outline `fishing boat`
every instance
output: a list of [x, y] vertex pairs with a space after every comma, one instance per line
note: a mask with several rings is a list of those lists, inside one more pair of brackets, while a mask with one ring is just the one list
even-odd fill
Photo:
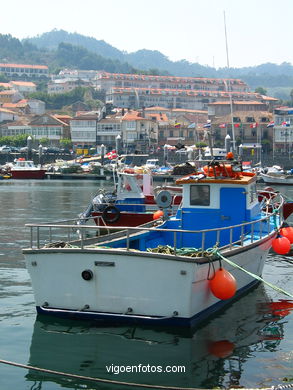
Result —
[[[118, 323], [129, 322], [160, 325], [185, 326], [195, 326], [217, 312], [257, 284], [261, 275], [267, 255], [284, 221], [285, 200], [279, 192], [258, 195], [256, 189], [256, 173], [244, 172], [239, 161], [211, 161], [202, 171], [179, 178], [176, 183], [183, 186], [183, 199], [174, 217], [165, 212], [163, 219], [137, 227], [127, 227], [121, 231], [101, 236], [88, 237], [88, 232], [100, 230], [97, 226], [80, 226], [81, 238], [70, 238], [75, 225], [63, 223], [29, 224], [31, 239], [29, 248], [23, 249], [27, 268], [31, 277], [38, 313], [67, 317]], [[166, 212], [173, 199], [165, 191], [165, 197], [158, 202]], [[292, 212], [292, 202], [287, 209], [286, 217]]]
[[40, 165], [35, 165], [33, 161], [27, 160], [23, 158], [19, 158], [14, 161], [14, 164], [10, 167], [11, 178], [14, 179], [45, 179], [46, 169], [41, 167]]
[[273, 173], [261, 173], [259, 174], [263, 181], [268, 184], [291, 185], [293, 184], [293, 174], [285, 174], [275, 173], [271, 172]]
[[139, 173], [133, 169], [125, 168], [116, 171], [114, 176], [115, 180], [113, 191], [105, 191], [101, 188], [93, 198], [84, 212], [80, 214], [78, 224], [82, 224], [92, 217], [97, 225], [124, 226], [137, 226], [152, 221], [155, 213], [159, 209], [155, 199], [159, 192], [164, 196], [164, 190], [171, 192], [172, 200], [170, 207], [170, 213], [174, 213], [174, 208], [180, 204], [182, 197], [182, 187], [173, 185], [165, 185], [154, 187], [153, 182], [153, 177], [151, 173]]

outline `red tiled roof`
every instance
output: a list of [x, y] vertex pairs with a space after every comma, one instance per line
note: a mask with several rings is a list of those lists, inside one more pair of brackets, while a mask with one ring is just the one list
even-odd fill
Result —
[[15, 112], [4, 108], [0, 108], [0, 112], [8, 113], [16, 115], [15, 114]]
[[156, 118], [154, 119], [158, 121], [163, 121], [168, 122], [168, 118], [166, 114], [164, 113], [149, 113], [145, 116], [150, 119]]
[[137, 111], [131, 110], [133, 111], [126, 112], [122, 119], [123, 120], [127, 121], [144, 120], [150, 120], [150, 118], [146, 118], [142, 117], [142, 113]]
[[32, 82], [22, 81], [12, 81], [10, 82], [12, 85], [25, 86], [36, 87], [36, 84]]
[[48, 69], [48, 66], [44, 65], [34, 65], [22, 64], [0, 63], [0, 67], [9, 67], [22, 68], [26, 68], [43, 69]]
[[[266, 104], [260, 101], [253, 101], [247, 100], [249, 101], [233, 101], [233, 105], [248, 105], [246, 104], [255, 105], [261, 105]], [[209, 103], [209, 105], [230, 105], [230, 102], [228, 101], [219, 101], [217, 102]]]
[[149, 75], [127, 74], [100, 72], [100, 78], [106, 79], [113, 78], [119, 79], [142, 80], [155, 80], [159, 81], [162, 80], [172, 82], [185, 82], [189, 83], [194, 81], [198, 81], [206, 83], [212, 83], [217, 82], [224, 83], [229, 80], [232, 84], [236, 83], [244, 85], [246, 84], [240, 79], [232, 79], [234, 78], [229, 79], [215, 78], [193, 77], [181, 77], [169, 76]]

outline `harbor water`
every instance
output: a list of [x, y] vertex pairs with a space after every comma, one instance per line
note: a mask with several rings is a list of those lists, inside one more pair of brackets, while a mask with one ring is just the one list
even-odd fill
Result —
[[[111, 182], [97, 181], [29, 181], [2, 180], [0, 184], [0, 269], [0, 359], [55, 371], [87, 377], [102, 378], [110, 380], [162, 386], [198, 388], [204, 389], [238, 387], [254, 388], [293, 383], [293, 300], [266, 286], [261, 284], [194, 331], [130, 326], [104, 327], [81, 321], [59, 320], [36, 315], [32, 289], [21, 248], [29, 246], [29, 230], [23, 226], [27, 223], [50, 222], [74, 218], [86, 208], [89, 201], [99, 188], [111, 188]], [[0, 363], [0, 389], [23, 390], [92, 389], [117, 389], [136, 388], [135, 384], [128, 387], [117, 384], [103, 383], [33, 370]], [[270, 253], [265, 265], [263, 276], [265, 280], [293, 294], [292, 255], [283, 256]], [[279, 187], [288, 198], [293, 199], [293, 187]]]

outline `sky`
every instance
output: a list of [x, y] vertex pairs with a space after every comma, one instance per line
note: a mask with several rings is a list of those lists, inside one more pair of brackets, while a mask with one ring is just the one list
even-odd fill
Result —
[[[0, 34], [9, 34], [20, 39], [31, 37], [56, 29], [62, 29], [69, 32], [73, 32], [103, 40], [120, 50], [130, 53], [141, 49], [158, 50], [172, 61], [185, 60], [218, 68], [227, 66], [239, 68], [239, 67], [254, 66], [269, 62], [279, 64], [286, 62], [293, 64], [293, 0], [127, 0], [16, 0], [1, 2], [0, 13]], [[224, 19], [226, 20], [226, 35]], [[228, 49], [226, 51], [226, 36]]]

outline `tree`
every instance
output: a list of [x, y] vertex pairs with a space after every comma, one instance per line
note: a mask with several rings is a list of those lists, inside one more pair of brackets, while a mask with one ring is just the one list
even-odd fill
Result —
[[258, 93], [262, 95], [267, 95], [267, 90], [265, 88], [261, 87], [257, 87], [255, 90], [255, 93]]
[[40, 139], [39, 142], [42, 146], [47, 145], [48, 145], [50, 141], [49, 138], [45, 137], [44, 137]]
[[0, 82], [6, 83], [10, 81], [9, 80], [5, 74], [4, 73], [0, 73]]
[[61, 139], [60, 142], [60, 146], [61, 144], [63, 148], [69, 150], [67, 149], [72, 149], [73, 146], [72, 143], [71, 139]]

